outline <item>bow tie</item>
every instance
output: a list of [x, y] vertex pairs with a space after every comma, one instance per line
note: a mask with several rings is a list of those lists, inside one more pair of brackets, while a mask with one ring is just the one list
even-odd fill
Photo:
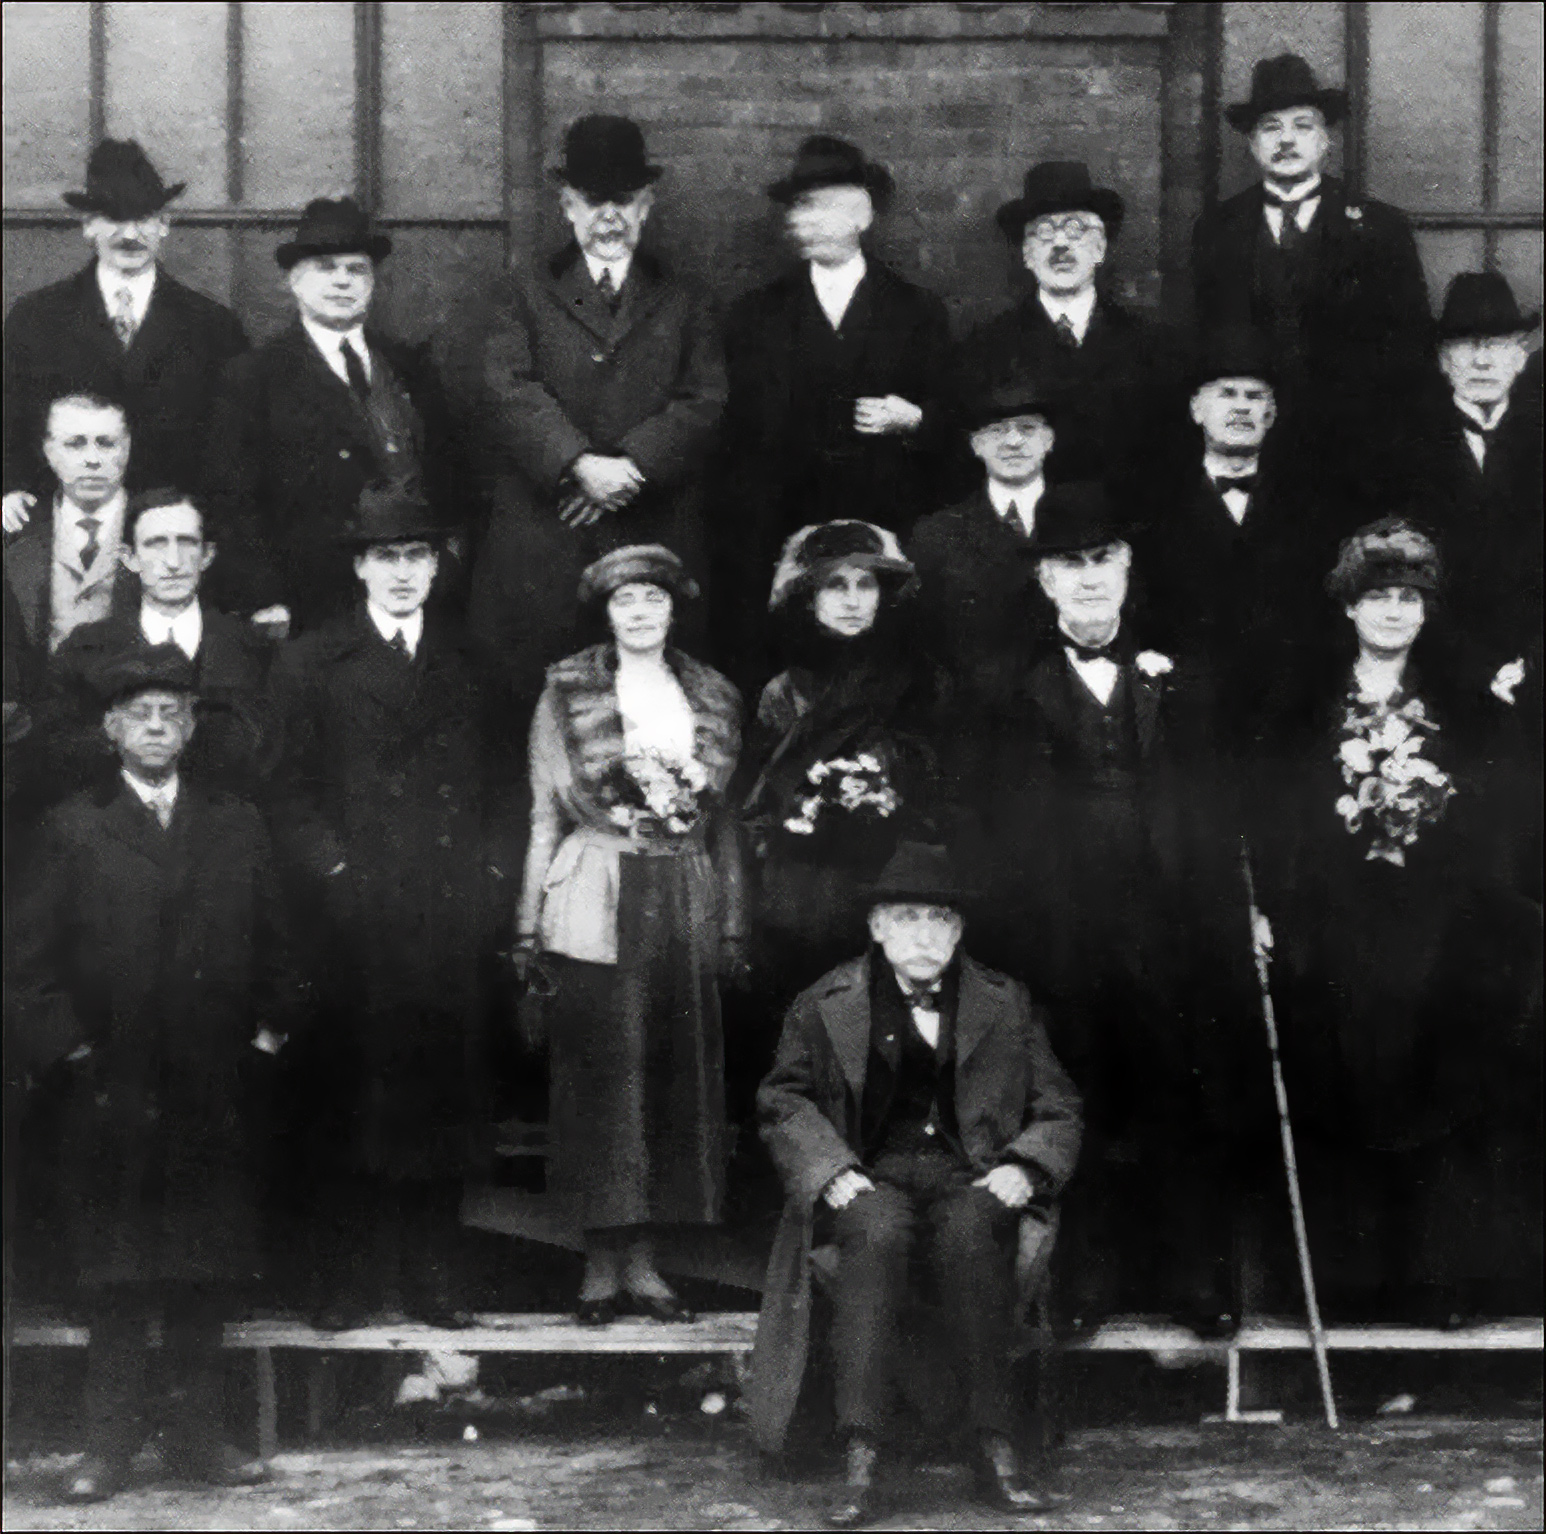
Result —
[[1233, 490], [1239, 491], [1248, 495], [1254, 492], [1257, 484], [1258, 477], [1255, 473], [1237, 476], [1220, 475], [1213, 478], [1213, 484], [1220, 494]]
[[912, 1008], [919, 1008], [925, 1010], [937, 1010], [941, 992], [941, 981], [936, 981], [930, 986], [920, 989], [903, 989], [904, 1001]]
[[1115, 661], [1116, 657], [1111, 653], [1116, 641], [1114, 637], [1103, 644], [1096, 646], [1084, 645], [1064, 635], [1062, 640], [1065, 647], [1078, 661], [1110, 660]]

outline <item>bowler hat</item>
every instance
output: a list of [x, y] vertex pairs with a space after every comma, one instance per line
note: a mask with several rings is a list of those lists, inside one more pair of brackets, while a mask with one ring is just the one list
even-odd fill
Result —
[[877, 878], [864, 891], [871, 906], [893, 903], [912, 903], [951, 906], [959, 910], [976, 898], [977, 892], [963, 885], [944, 846], [902, 840]]
[[888, 199], [894, 188], [893, 178], [885, 167], [867, 160], [858, 147], [842, 139], [824, 135], [815, 135], [803, 140], [789, 174], [768, 186], [766, 194], [776, 202], [788, 205], [804, 192], [823, 187], [849, 185], [864, 189], [877, 201]]
[[1252, 378], [1271, 385], [1275, 382], [1275, 366], [1270, 345], [1262, 332], [1250, 325], [1228, 325], [1204, 334], [1197, 348], [1192, 374], [1192, 388], [1196, 389], [1222, 378]]
[[776, 568], [769, 600], [769, 611], [776, 611], [798, 593], [815, 589], [834, 569], [847, 564], [893, 578], [904, 591], [915, 576], [915, 567], [905, 556], [895, 534], [874, 524], [854, 519], [842, 519], [802, 527], [786, 541]]
[[1031, 552], [1037, 556], [1072, 553], [1100, 548], [1127, 539], [1128, 528], [1115, 512], [1103, 485], [1097, 481], [1075, 481], [1049, 487], [1037, 507], [1037, 526]]
[[582, 117], [571, 125], [565, 136], [563, 164], [551, 172], [552, 176], [596, 202], [623, 201], [660, 177], [663, 168], [648, 163], [642, 131], [629, 118], [601, 114]]
[[1346, 111], [1347, 93], [1340, 88], [1322, 88], [1309, 64], [1299, 55], [1285, 53], [1256, 63], [1253, 69], [1250, 100], [1226, 106], [1225, 115], [1229, 124], [1242, 133], [1250, 133], [1262, 115], [1298, 106], [1310, 106], [1319, 109], [1328, 126], [1337, 122]]
[[354, 514], [337, 533], [336, 542], [359, 549], [370, 545], [426, 541], [438, 544], [447, 532], [429, 504], [416, 489], [399, 482], [376, 482], [363, 487]]
[[1450, 282], [1437, 328], [1441, 340], [1470, 336], [1498, 336], [1532, 331], [1540, 323], [1540, 311], [1523, 313], [1505, 276], [1500, 273], [1458, 273]]
[[1025, 225], [1044, 215], [1075, 211], [1093, 212], [1102, 220], [1108, 239], [1114, 240], [1122, 224], [1125, 208], [1123, 198], [1114, 190], [1093, 186], [1087, 165], [1082, 162], [1048, 161], [1032, 166], [1024, 175], [1021, 196], [1002, 205], [996, 215], [996, 220], [1008, 239], [1017, 246], [1022, 242]]
[[577, 599], [583, 605], [608, 598], [622, 586], [636, 582], [655, 584], [679, 599], [696, 599], [699, 594], [698, 586], [675, 553], [661, 544], [625, 545], [610, 551], [585, 568], [582, 574]]
[[276, 262], [286, 270], [308, 257], [363, 253], [377, 264], [392, 251], [390, 238], [374, 230], [368, 216], [351, 197], [336, 200], [316, 199], [308, 203], [300, 219], [295, 238], [279, 246], [275, 253]]
[[962, 422], [969, 433], [1003, 420], [1023, 416], [1039, 416], [1051, 424], [1055, 422], [1057, 407], [1049, 389], [1038, 379], [1017, 378], [1003, 381], [982, 390], [969, 399], [962, 413]]
[[153, 646], [140, 646], [111, 653], [88, 673], [88, 682], [105, 710], [148, 690], [188, 694], [197, 692], [193, 665], [178, 645], [168, 642]]
[[88, 160], [85, 191], [64, 192], [63, 200], [74, 208], [120, 222], [140, 220], [154, 215], [184, 191], [186, 182], [167, 187], [138, 142], [104, 139], [93, 150]]

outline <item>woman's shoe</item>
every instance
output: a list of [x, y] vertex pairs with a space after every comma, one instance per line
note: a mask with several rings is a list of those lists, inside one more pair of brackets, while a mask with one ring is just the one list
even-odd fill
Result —
[[599, 1326], [609, 1325], [618, 1318], [618, 1296], [614, 1294], [594, 1299], [581, 1299], [577, 1304], [575, 1313], [577, 1321], [582, 1325]]

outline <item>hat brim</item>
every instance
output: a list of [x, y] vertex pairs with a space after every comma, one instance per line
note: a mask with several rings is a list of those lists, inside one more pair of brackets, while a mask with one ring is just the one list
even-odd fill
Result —
[[119, 202], [89, 191], [69, 191], [62, 194], [62, 200], [77, 211], [102, 216], [118, 222], [128, 222], [150, 217], [159, 212], [184, 192], [188, 183], [176, 183], [165, 189], [160, 201], [134, 202]]
[[628, 171], [609, 176], [603, 175], [582, 178], [570, 176], [563, 167], [552, 167], [547, 174], [557, 184], [570, 187], [593, 202], [624, 201], [662, 177], [664, 167], [646, 164]]
[[356, 551], [373, 546], [425, 542], [440, 548], [450, 536], [450, 530], [437, 524], [426, 523], [382, 530], [370, 530], [347, 526], [340, 530], [334, 541], [338, 546]]
[[960, 887], [919, 885], [908, 886], [878, 883], [861, 888], [862, 899], [869, 908], [887, 904], [925, 904], [946, 906], [964, 913], [981, 899], [980, 891]]
[[1490, 320], [1481, 320], [1463, 325], [1447, 324], [1442, 316], [1437, 323], [1436, 334], [1440, 341], [1459, 339], [1470, 337], [1490, 337], [1530, 333], [1537, 329], [1541, 322], [1541, 311], [1521, 312], [1517, 317], [1500, 317]]
[[911, 563], [887, 555], [861, 552], [827, 556], [815, 561], [790, 579], [770, 597], [769, 610], [776, 611], [785, 606], [794, 597], [815, 590], [831, 572], [846, 565], [872, 571], [877, 575], [895, 578], [898, 588], [897, 595], [903, 595], [916, 577], [916, 569]]
[[766, 189], [768, 197], [776, 203], [787, 206], [805, 192], [825, 187], [842, 186], [854, 186], [867, 192], [878, 201], [888, 200], [894, 191], [894, 181], [889, 171], [880, 165], [868, 164], [858, 173], [833, 171], [813, 172], [789, 175], [769, 185]]
[[319, 242], [290, 241], [280, 245], [275, 252], [275, 260], [281, 268], [288, 270], [303, 259], [319, 256], [333, 256], [349, 254], [365, 254], [377, 265], [391, 253], [393, 246], [391, 239], [383, 234], [376, 233], [360, 241]]
[[1224, 115], [1229, 124], [1239, 132], [1249, 134], [1261, 117], [1269, 113], [1301, 106], [1310, 106], [1320, 110], [1328, 127], [1337, 124], [1345, 114], [1347, 106], [1347, 92], [1339, 88], [1328, 88], [1319, 90], [1293, 93], [1285, 96], [1270, 96], [1255, 100], [1231, 104], [1226, 107]]
[[1045, 420], [1049, 426], [1055, 426], [1058, 412], [1055, 404], [1048, 400], [1027, 399], [992, 408], [984, 407], [966, 411], [961, 418], [964, 430], [969, 434], [1006, 420], [1027, 416], [1036, 416]]
[[1076, 211], [1093, 212], [1102, 219], [1108, 240], [1115, 240], [1125, 217], [1125, 202], [1119, 194], [1108, 188], [1096, 188], [1086, 193], [1036, 199], [1016, 198], [1002, 205], [995, 215], [996, 221], [1008, 240], [1017, 247], [1022, 244], [1025, 225], [1044, 215]]
[[1108, 547], [1117, 543], [1130, 543], [1134, 532], [1131, 527], [1118, 524], [1112, 524], [1077, 538], [1065, 538], [1033, 536], [1026, 552], [1034, 559], [1087, 552]]

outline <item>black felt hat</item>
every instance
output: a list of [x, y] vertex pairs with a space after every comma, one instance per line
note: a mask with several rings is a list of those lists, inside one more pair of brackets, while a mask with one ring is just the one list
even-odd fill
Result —
[[105, 710], [147, 691], [161, 691], [193, 695], [197, 690], [193, 665], [179, 647], [170, 642], [153, 646], [140, 646], [110, 654], [88, 674], [89, 684]]
[[1226, 106], [1225, 115], [1229, 124], [1242, 133], [1250, 133], [1262, 115], [1298, 106], [1310, 106], [1319, 109], [1328, 125], [1336, 123], [1346, 113], [1347, 95], [1343, 89], [1321, 87], [1310, 65], [1299, 55], [1287, 53], [1256, 62], [1253, 69], [1250, 100]]
[[973, 432], [999, 421], [1020, 416], [1038, 416], [1054, 425], [1059, 408], [1046, 384], [1034, 379], [1012, 379], [983, 389], [968, 400], [962, 412], [962, 422], [968, 432]]
[[447, 530], [430, 505], [417, 490], [398, 483], [374, 483], [362, 489], [353, 517], [338, 531], [336, 542], [358, 550], [373, 545], [424, 541], [438, 544], [446, 536]]
[[801, 144], [790, 173], [767, 187], [768, 196], [779, 203], [788, 205], [804, 192], [823, 187], [850, 185], [864, 189], [877, 201], [887, 200], [894, 189], [893, 177], [885, 167], [867, 160], [859, 148], [848, 141], [825, 135], [813, 135]]
[[1458, 273], [1450, 282], [1437, 328], [1440, 339], [1454, 339], [1462, 337], [1506, 335], [1533, 331], [1540, 322], [1540, 311], [1523, 313], [1505, 276], [1499, 273]]
[[348, 197], [336, 200], [316, 199], [309, 203], [302, 214], [295, 237], [276, 248], [275, 259], [287, 271], [303, 259], [323, 255], [364, 254], [377, 264], [393, 250], [390, 238], [374, 230], [370, 219], [354, 200]]
[[85, 190], [65, 192], [62, 200], [76, 209], [120, 222], [134, 221], [151, 217], [184, 191], [186, 182], [167, 187], [138, 142], [104, 139], [93, 150], [88, 161]]
[[877, 878], [863, 892], [871, 906], [895, 903], [912, 903], [951, 906], [959, 910], [972, 903], [979, 894], [961, 881], [944, 846], [903, 840]]
[[1218, 328], [1204, 335], [1198, 344], [1191, 375], [1192, 388], [1196, 389], [1221, 378], [1252, 378], [1271, 385], [1275, 383], [1276, 370], [1271, 348], [1265, 335], [1253, 326], [1233, 325]]
[[1047, 161], [1033, 166], [1024, 175], [1021, 196], [1006, 203], [997, 211], [996, 220], [1008, 239], [1017, 246], [1023, 241], [1025, 225], [1044, 215], [1077, 211], [1093, 212], [1102, 219], [1109, 240], [1115, 240], [1123, 220], [1125, 207], [1122, 197], [1112, 189], [1093, 186], [1087, 164], [1080, 162]]
[[1037, 508], [1035, 537], [1031, 552], [1037, 556], [1074, 553], [1103, 547], [1128, 538], [1129, 528], [1116, 513], [1102, 484], [1097, 481], [1075, 481], [1049, 487]]
[[628, 118], [599, 114], [582, 117], [571, 125], [565, 136], [563, 163], [550, 174], [595, 202], [623, 201], [659, 178], [663, 168], [648, 163], [642, 130]]

